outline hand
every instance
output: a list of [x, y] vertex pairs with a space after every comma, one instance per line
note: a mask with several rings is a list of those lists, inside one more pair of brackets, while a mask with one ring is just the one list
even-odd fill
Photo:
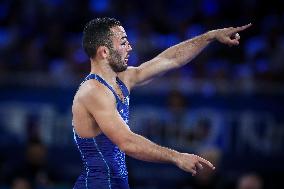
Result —
[[238, 27], [232, 27], [220, 29], [215, 30], [211, 31], [211, 35], [213, 35], [215, 39], [222, 43], [226, 44], [230, 46], [235, 45], [239, 45], [240, 35], [237, 33], [244, 30], [250, 27], [252, 25], [251, 23], [246, 25]]
[[194, 177], [197, 173], [197, 170], [199, 170], [203, 169], [203, 164], [209, 167], [213, 170], [215, 169], [215, 168], [212, 163], [196, 155], [192, 154], [183, 153], [179, 153], [176, 159], [176, 165], [181, 169], [187, 172], [191, 172]]

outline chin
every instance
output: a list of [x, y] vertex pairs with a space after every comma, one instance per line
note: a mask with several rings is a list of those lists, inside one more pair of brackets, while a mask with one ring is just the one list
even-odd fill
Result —
[[126, 65], [123, 69], [122, 68], [120, 72], [122, 72], [126, 70], [127, 70], [128, 65], [127, 67]]
[[126, 70], [128, 66], [127, 65], [122, 67], [121, 67], [115, 70], [116, 73], [118, 73], [122, 72]]
[[126, 70], [128, 66], [127, 62], [124, 62], [122, 68], [124, 72]]

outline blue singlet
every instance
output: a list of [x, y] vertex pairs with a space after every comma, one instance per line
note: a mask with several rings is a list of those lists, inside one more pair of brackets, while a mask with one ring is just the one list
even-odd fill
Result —
[[[78, 178], [75, 184], [73, 189], [129, 189], [128, 178], [128, 174], [125, 162], [125, 153], [123, 152], [102, 133], [95, 137], [91, 138], [83, 138], [77, 135], [73, 128], [74, 135], [74, 139], [79, 150], [80, 151], [82, 160], [84, 165], [84, 169], [82, 173]], [[101, 83], [111, 90], [115, 97], [116, 98], [117, 110], [127, 125], [129, 117], [129, 92], [127, 88], [123, 82], [118, 78], [116, 79], [119, 86], [122, 92], [124, 97], [124, 101], [121, 100], [110, 85], [104, 80], [96, 74], [89, 74], [83, 82], [92, 79], [94, 79]]]

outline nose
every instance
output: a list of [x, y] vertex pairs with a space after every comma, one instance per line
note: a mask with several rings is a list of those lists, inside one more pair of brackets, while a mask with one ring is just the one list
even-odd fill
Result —
[[129, 42], [128, 45], [127, 51], [131, 51], [132, 49], [132, 47]]

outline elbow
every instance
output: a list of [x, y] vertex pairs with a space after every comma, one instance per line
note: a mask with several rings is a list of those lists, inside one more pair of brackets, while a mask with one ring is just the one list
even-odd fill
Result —
[[128, 155], [135, 154], [136, 149], [135, 145], [136, 146], [134, 141], [136, 141], [132, 138], [136, 137], [134, 135], [136, 134], [132, 133], [130, 135], [121, 140], [118, 146], [119, 146], [119, 149]]
[[123, 143], [119, 145], [119, 149], [126, 154], [132, 154], [133, 152], [131, 151], [133, 151], [130, 146], [126, 143]]

